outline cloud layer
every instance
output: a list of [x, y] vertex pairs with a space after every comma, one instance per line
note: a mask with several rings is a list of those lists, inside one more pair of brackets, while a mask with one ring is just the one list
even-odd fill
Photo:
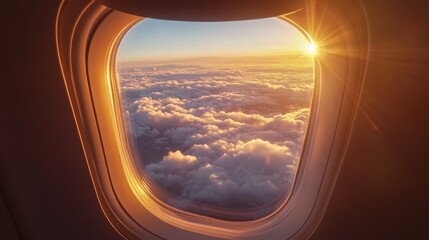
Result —
[[176, 198], [170, 202], [175, 206], [187, 210], [190, 205], [229, 209], [255, 210], [278, 204], [289, 192], [293, 183], [308, 121], [310, 100], [313, 88], [312, 68], [305, 67], [292, 69], [281, 65], [265, 64], [228, 67], [224, 65], [164, 65], [133, 68], [124, 68], [119, 71], [122, 103], [130, 134], [135, 137], [141, 159], [145, 167], [144, 172], [149, 178], [169, 195]]

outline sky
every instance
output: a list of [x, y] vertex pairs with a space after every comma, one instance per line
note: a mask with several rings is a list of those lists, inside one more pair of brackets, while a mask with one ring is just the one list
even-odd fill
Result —
[[192, 22], [146, 19], [138, 23], [129, 30], [124, 37], [119, 47], [117, 59], [120, 62], [161, 60], [199, 57], [206, 56], [253, 55], [279, 53], [293, 51], [305, 51], [308, 47], [308, 41], [297, 29], [288, 23], [277, 18], [268, 18], [264, 19], [226, 22]]

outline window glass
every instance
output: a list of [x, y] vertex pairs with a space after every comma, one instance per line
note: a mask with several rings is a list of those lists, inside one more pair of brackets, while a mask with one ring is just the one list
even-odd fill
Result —
[[227, 22], [186, 22], [146, 19], [137, 24], [126, 33], [118, 49], [116, 62], [117, 78], [124, 121], [124, 128], [131, 143], [130, 150], [142, 176], [142, 181], [149, 182], [158, 199], [175, 208], [202, 215], [229, 220], [248, 220], [261, 218], [275, 211], [288, 197], [293, 186], [306, 134], [314, 85], [313, 60], [312, 52], [315, 48], [299, 31], [285, 21], [275, 18]]

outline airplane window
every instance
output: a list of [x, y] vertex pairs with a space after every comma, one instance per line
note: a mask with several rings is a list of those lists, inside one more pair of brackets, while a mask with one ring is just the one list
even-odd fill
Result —
[[139, 169], [141, 180], [147, 182], [158, 199], [173, 208], [219, 219], [239, 221], [258, 219], [275, 212], [288, 198], [293, 187], [302, 152], [308, 124], [315, 79], [313, 61], [315, 46], [295, 27], [277, 18], [228, 22], [187, 22], [146, 19], [133, 26], [125, 35], [118, 48], [116, 60], [117, 81], [124, 122], [124, 127], [135, 164]]

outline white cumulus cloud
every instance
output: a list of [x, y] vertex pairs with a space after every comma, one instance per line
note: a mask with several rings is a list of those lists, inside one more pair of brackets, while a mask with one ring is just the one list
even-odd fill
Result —
[[292, 72], [277, 66], [246, 66], [235, 70], [225, 67], [194, 65], [161, 65], [136, 68], [124, 68], [119, 71], [123, 111], [128, 121], [128, 129], [136, 141], [141, 158], [145, 167], [143, 171], [150, 180], [168, 194], [175, 198], [170, 201], [174, 206], [187, 210], [190, 205], [227, 209], [237, 209], [248, 210], [263, 209], [280, 202], [291, 190], [300, 156], [308, 122], [310, 101], [313, 89], [313, 77], [311, 69]]

